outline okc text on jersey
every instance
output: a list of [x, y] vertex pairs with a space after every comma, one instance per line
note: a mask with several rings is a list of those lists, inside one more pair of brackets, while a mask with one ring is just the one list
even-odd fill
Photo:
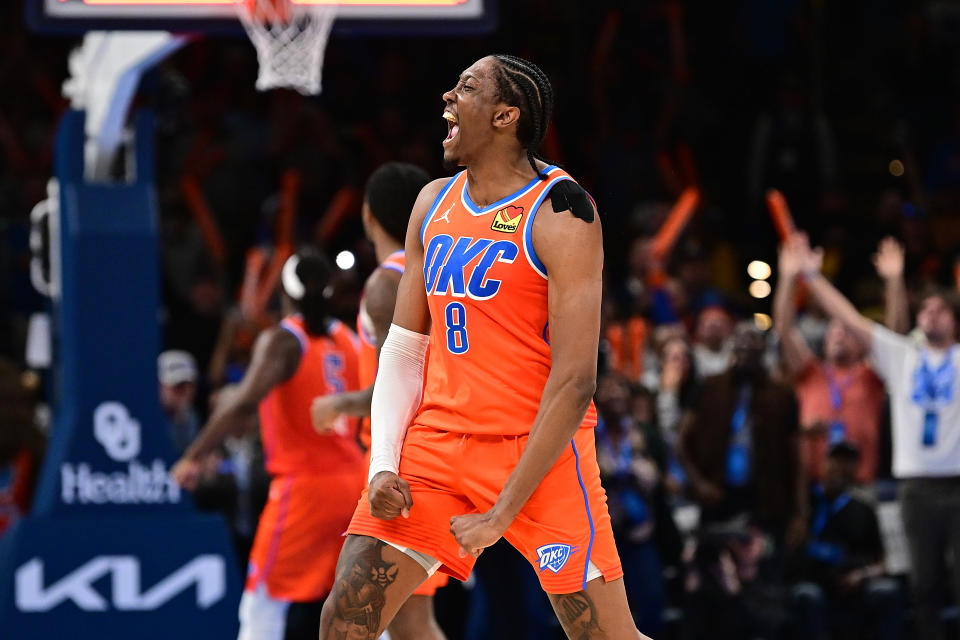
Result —
[[[501, 281], [488, 278], [488, 272], [498, 262], [512, 264], [519, 254], [519, 250], [516, 244], [508, 240], [493, 240], [485, 238], [460, 237], [456, 240], [448, 234], [439, 234], [430, 240], [425, 252], [424, 269], [424, 277], [427, 295], [447, 295], [458, 298], [469, 297], [476, 300], [485, 300], [494, 297], [500, 289]], [[467, 266], [475, 262], [473, 267]]]

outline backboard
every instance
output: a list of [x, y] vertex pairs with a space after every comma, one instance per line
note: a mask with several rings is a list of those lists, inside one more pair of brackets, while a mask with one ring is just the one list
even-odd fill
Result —
[[[236, 16], [235, 0], [26, 0], [28, 22], [32, 28], [40, 32], [79, 33], [90, 30], [165, 30], [178, 32], [243, 33]], [[458, 35], [466, 33], [481, 33], [491, 30], [496, 24], [496, 0], [292, 0], [298, 5], [339, 4], [335, 31], [344, 34], [411, 34]]]

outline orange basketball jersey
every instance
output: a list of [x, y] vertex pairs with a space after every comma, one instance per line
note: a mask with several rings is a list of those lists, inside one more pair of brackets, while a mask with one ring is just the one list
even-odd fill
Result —
[[[536, 178], [520, 190], [486, 207], [475, 206], [467, 192], [467, 172], [460, 172], [447, 183], [431, 207], [420, 229], [424, 253], [424, 278], [432, 324], [423, 401], [413, 423], [445, 431], [495, 435], [519, 435], [529, 433], [539, 406], [542, 392], [551, 368], [550, 334], [548, 324], [548, 276], [532, 245], [532, 226], [539, 207], [555, 183], [573, 179], [560, 168], [546, 167], [547, 181]], [[590, 428], [596, 425], [596, 412], [592, 402], [581, 426]]]
[[[359, 338], [359, 388], [364, 389], [374, 384], [378, 367], [377, 350], [373, 322], [367, 313], [364, 298], [361, 298], [357, 320], [357, 334]], [[405, 267], [405, 252], [401, 250], [390, 255], [376, 268], [391, 270], [403, 274]], [[360, 427], [360, 441], [368, 450], [371, 442], [370, 425], [369, 418], [363, 418]]]
[[358, 389], [358, 347], [356, 337], [348, 327], [339, 321], [331, 321], [328, 336], [312, 336], [307, 333], [302, 318], [290, 315], [281, 322], [281, 327], [294, 335], [301, 344], [301, 360], [297, 370], [291, 378], [274, 388], [260, 404], [259, 413], [267, 471], [272, 475], [333, 473], [363, 467], [363, 454], [356, 441], [356, 423], [354, 419], [342, 418], [332, 433], [320, 435], [314, 430], [310, 418], [310, 406], [315, 396]]

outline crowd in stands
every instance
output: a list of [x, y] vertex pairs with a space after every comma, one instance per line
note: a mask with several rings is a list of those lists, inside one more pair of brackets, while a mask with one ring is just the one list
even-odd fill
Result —
[[[954, 296], [960, 286], [960, 47], [954, 33], [960, 13], [949, 3], [684, 2], [676, 0], [500, 2], [500, 30], [489, 37], [372, 40], [335, 36], [328, 51], [323, 95], [312, 100], [289, 92], [255, 93], [255, 55], [243, 39], [215, 38], [193, 43], [149, 75], [136, 104], [157, 111], [165, 350], [158, 362], [158, 392], [174, 443], [181, 448], [244, 373], [254, 339], [277, 307], [249, 281], [270, 283], [270, 262], [301, 243], [356, 254], [356, 265], [339, 273], [333, 304], [348, 325], [355, 319], [360, 284], [376, 264], [359, 223], [359, 193], [367, 174], [387, 159], [414, 162], [440, 177], [441, 94], [467, 63], [499, 49], [532, 58], [550, 74], [559, 98], [543, 154], [568, 168], [597, 199], [605, 228], [605, 291], [597, 395], [597, 448], [632, 609], [640, 629], [655, 638], [960, 638], [960, 401], [947, 391], [958, 369]], [[25, 512], [43, 452], [43, 377], [23, 362], [28, 318], [47, 304], [28, 284], [28, 211], [44, 194], [57, 118], [67, 106], [59, 91], [72, 41], [31, 36], [22, 27], [21, 2], [0, 8], [0, 84], [23, 89], [0, 93], [0, 530]], [[561, 632], [525, 561], [502, 543], [484, 553], [471, 584], [450, 586], [437, 595], [437, 617], [450, 638], [557, 638]], [[242, 562], [268, 485], [255, 428], [210, 458], [195, 501], [228, 517]], [[700, 193], [699, 209], [671, 252], [654, 251], [655, 237], [673, 203], [689, 187]], [[769, 187], [783, 192], [803, 233], [778, 243], [762, 199]], [[771, 264], [773, 295], [751, 297], [746, 267], [751, 260]]]

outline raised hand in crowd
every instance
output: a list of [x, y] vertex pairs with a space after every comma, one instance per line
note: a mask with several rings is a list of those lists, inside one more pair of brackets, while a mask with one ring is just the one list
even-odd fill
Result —
[[795, 326], [795, 304], [797, 281], [800, 275], [812, 270], [819, 270], [819, 264], [822, 254], [812, 254], [806, 234], [796, 233], [787, 239], [780, 247], [778, 264], [777, 285], [774, 297], [773, 308], [774, 327], [780, 339], [785, 367], [791, 375], [795, 375], [809, 363], [814, 355], [803, 337]]
[[879, 243], [877, 251], [873, 256], [872, 260], [878, 275], [884, 280], [885, 298], [884, 324], [891, 330], [900, 333], [906, 333], [910, 327], [909, 309], [904, 276], [905, 250], [902, 245], [895, 239], [891, 237], [886, 237]]
[[878, 245], [877, 252], [873, 255], [872, 260], [878, 274], [882, 279], [887, 280], [903, 277], [905, 254], [903, 246], [895, 239], [891, 237], [885, 237]]
[[778, 278], [782, 281], [793, 280], [803, 272], [806, 266], [807, 255], [810, 250], [809, 241], [805, 233], [799, 232], [789, 237], [781, 246], [778, 258]]

